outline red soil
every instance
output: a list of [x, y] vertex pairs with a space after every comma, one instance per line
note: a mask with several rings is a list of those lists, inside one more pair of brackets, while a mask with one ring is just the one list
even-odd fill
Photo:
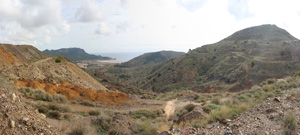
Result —
[[69, 83], [67, 82], [62, 82], [59, 84], [55, 84], [52, 82], [48, 82], [44, 80], [31, 80], [23, 79], [25, 80], [20, 80], [14, 83], [15, 86], [20, 87], [29, 87], [35, 89], [40, 89], [45, 91], [51, 94], [61, 94], [66, 96], [69, 100], [73, 100], [75, 98], [79, 98], [88, 100], [92, 101], [105, 102], [110, 103], [114, 103], [129, 102], [127, 93], [110, 93], [103, 91], [96, 91], [92, 89], [87, 88], [83, 88]]

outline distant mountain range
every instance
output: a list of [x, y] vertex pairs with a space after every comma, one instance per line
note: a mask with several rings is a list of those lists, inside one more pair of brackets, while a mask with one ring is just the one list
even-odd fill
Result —
[[61, 48], [63, 49], [53, 50], [49, 50], [47, 49], [43, 51], [45, 54], [55, 56], [62, 56], [66, 57], [71, 60], [73, 61], [90, 60], [112, 60], [113, 58], [101, 56], [102, 55], [95, 55], [86, 53], [84, 49], [78, 48]]
[[181, 56], [185, 54], [184, 52], [166, 51], [160, 51], [158, 52], [146, 53], [137, 57], [136, 57], [132, 59], [127, 62], [121, 63], [120, 65], [116, 65], [116, 66], [121, 67], [134, 67], [146, 65], [155, 64], [169, 60], [173, 58], [176, 58]]
[[[296, 71], [300, 71], [300, 41], [291, 35], [285, 30], [273, 25], [263, 25], [252, 27], [236, 32], [230, 36], [216, 43], [200, 47], [190, 51], [186, 55], [157, 64], [136, 68], [129, 72], [130, 77], [129, 79], [131, 84], [143, 89], [148, 89], [159, 92], [163, 92], [175, 90], [193, 90], [201, 92], [212, 92], [228, 90], [229, 91], [239, 91], [253, 86], [269, 78], [281, 78], [287, 76], [293, 75]], [[128, 64], [129, 65], [139, 65], [137, 64]]]

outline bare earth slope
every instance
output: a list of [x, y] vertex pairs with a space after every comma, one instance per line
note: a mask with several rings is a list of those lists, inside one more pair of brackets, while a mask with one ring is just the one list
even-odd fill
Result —
[[[46, 91], [51, 94], [62, 94], [66, 96], [70, 99], [79, 98], [95, 101], [112, 102], [123, 102], [128, 100], [128, 95], [124, 93], [108, 93], [109, 90], [105, 87], [99, 82], [93, 78], [80, 68], [76, 65], [64, 57], [61, 62], [57, 63], [54, 60], [58, 57], [52, 56], [48, 56], [41, 52], [37, 49], [31, 46], [27, 45], [26, 46], [20, 45], [14, 46], [16, 45], [1, 44], [0, 47], [0, 63], [3, 63], [0, 67], [2, 74], [16, 82], [15, 85], [19, 87], [30, 87], [36, 89], [41, 89]], [[111, 98], [100, 98], [105, 95]]]

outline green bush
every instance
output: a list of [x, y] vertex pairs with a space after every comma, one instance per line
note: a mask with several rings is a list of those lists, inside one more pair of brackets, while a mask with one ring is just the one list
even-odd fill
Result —
[[296, 134], [297, 125], [296, 121], [295, 114], [291, 113], [293, 112], [288, 112], [285, 116], [283, 121], [284, 123], [284, 134], [287, 135], [296, 135], [297, 133]]
[[38, 109], [39, 113], [43, 113], [46, 114], [47, 113], [49, 109], [47, 107], [43, 106], [37, 106], [39, 107], [35, 107]]
[[91, 116], [98, 116], [99, 114], [99, 112], [97, 111], [91, 111], [87, 113]]
[[22, 88], [18, 90], [22, 93], [27, 97], [32, 98], [36, 100], [40, 100], [50, 102], [55, 101], [61, 103], [66, 103], [68, 101], [66, 97], [66, 96], [58, 94], [56, 94], [52, 95], [48, 93], [43, 90], [37, 90], [26, 88]]
[[47, 113], [47, 117], [56, 119], [60, 120], [61, 116], [61, 114], [57, 111], [51, 111]]
[[215, 104], [208, 104], [202, 107], [204, 108], [202, 108], [206, 113], [210, 113], [212, 110], [220, 108], [220, 106]]
[[109, 126], [111, 122], [112, 121], [110, 117], [105, 118], [103, 117], [99, 118], [98, 118], [91, 121], [92, 125], [94, 125], [96, 128], [98, 133], [102, 133], [102, 134], [107, 132], [110, 128], [110, 126]]
[[131, 127], [132, 130], [134, 134], [145, 135], [153, 135], [157, 134], [157, 127], [155, 127], [151, 121], [144, 121], [139, 120], [135, 121]]
[[152, 118], [152, 119], [157, 117], [157, 112], [154, 113], [153, 111], [145, 110], [139, 110], [134, 112], [133, 111], [132, 116], [133, 118], [137, 118], [138, 119], [142, 117], [140, 116], [145, 116], [147, 118]]
[[95, 107], [97, 105], [95, 103], [87, 100], [84, 100], [79, 104], [87, 106]]
[[296, 77], [300, 76], [300, 71], [296, 71], [298, 72], [295, 72], [294, 77]]
[[221, 97], [219, 96], [214, 96], [211, 101], [211, 103], [219, 105], [220, 103], [220, 101]]
[[184, 105], [184, 109], [185, 109], [189, 112], [193, 111], [195, 107], [195, 105], [193, 104], [189, 104], [185, 106]]
[[59, 56], [59, 58], [58, 56], [55, 60], [56, 63], [61, 63], [63, 58]]
[[88, 113], [86, 112], [79, 112], [80, 115], [84, 116], [88, 116]]
[[88, 126], [88, 125], [80, 123], [76, 126], [74, 126], [74, 127], [70, 133], [67, 134], [70, 135], [85, 135], [89, 134], [89, 130], [87, 126]]
[[71, 120], [72, 116], [69, 114], [65, 114], [64, 116], [64, 120], [65, 119], [69, 121]]

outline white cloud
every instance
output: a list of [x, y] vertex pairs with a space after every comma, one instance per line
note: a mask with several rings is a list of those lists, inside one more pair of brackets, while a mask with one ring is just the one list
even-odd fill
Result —
[[106, 23], [104, 23], [104, 22], [100, 24], [96, 30], [95, 33], [101, 35], [109, 35], [111, 32], [110, 28], [108, 27]]
[[253, 16], [249, 13], [248, 6], [248, 0], [229, 0], [228, 3], [228, 11], [233, 15], [239, 20], [249, 17]]
[[[1, 35], [0, 39], [4, 42], [19, 44], [26, 44], [41, 45], [46, 43], [50, 43], [50, 36], [56, 35], [62, 32], [67, 32], [69, 29], [69, 25], [65, 22], [61, 16], [61, 5], [60, 1], [56, 0], [8, 0], [0, 0], [0, 19]], [[44, 41], [44, 37], [49, 37]]]
[[[287, 30], [296, 37], [300, 38], [300, 8], [298, 8], [300, 1], [296, 0], [288, 0], [284, 1], [278, 0], [248, 0], [244, 1], [240, 0], [0, 0], [0, 41], [14, 43], [18, 44], [22, 43], [40, 45], [47, 44], [47, 46], [39, 46], [43, 49], [73, 46], [82, 47], [86, 49], [93, 48], [92, 51], [97, 52], [95, 48], [99, 48], [99, 51], [114, 51], [119, 48], [123, 51], [156, 51], [164, 49], [186, 51], [207, 44], [213, 43], [225, 38], [236, 31], [247, 27], [269, 23], [274, 24]], [[100, 38], [99, 35], [105, 35]]]
[[105, 14], [105, 10], [103, 10], [103, 6], [94, 0], [89, 0], [82, 2], [81, 8], [78, 8], [75, 14], [75, 20], [82, 22], [89, 22], [102, 21], [104, 18]]

